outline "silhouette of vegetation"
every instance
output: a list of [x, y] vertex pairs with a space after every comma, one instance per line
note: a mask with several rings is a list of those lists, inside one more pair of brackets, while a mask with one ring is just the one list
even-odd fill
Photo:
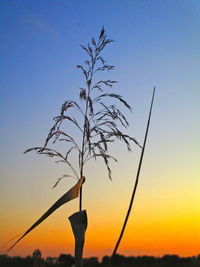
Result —
[[[141, 267], [164, 267], [162, 266], [169, 267], [196, 267], [200, 266], [200, 255], [192, 257], [186, 257], [182, 258], [176, 255], [165, 255], [162, 257], [157, 258], [152, 256], [127, 257], [122, 255], [116, 254], [114, 257], [104, 256], [101, 262], [99, 262], [97, 257], [93, 257], [84, 259], [84, 265], [87, 266], [116, 266], [120, 267], [124, 266], [124, 267], [128, 266]], [[5, 255], [0, 255], [0, 267], [33, 267], [33, 258], [29, 256], [25, 258], [17, 257], [9, 257]], [[65, 254], [61, 254], [58, 258], [53, 258], [49, 257], [43, 261], [44, 266], [49, 267], [64, 267], [71, 266], [74, 262], [74, 258], [70, 255]]]
[[155, 88], [154, 86], [153, 92], [150, 109], [148, 121], [143, 144], [141, 154], [139, 163], [136, 177], [131, 198], [127, 212], [122, 228], [120, 234], [113, 251], [112, 256], [113, 257], [116, 255], [117, 251], [118, 248], [122, 238], [128, 221], [133, 204], [135, 195], [137, 189], [139, 178], [141, 168], [144, 154], [146, 144], [148, 133], [151, 117], [152, 110], [153, 106], [155, 92]]
[[[79, 101], [69, 100], [65, 101], [62, 105], [58, 116], [54, 117], [54, 123], [47, 137], [43, 146], [29, 148], [24, 153], [35, 151], [41, 155], [45, 155], [56, 160], [57, 163], [65, 163], [71, 171], [59, 178], [53, 187], [56, 187], [63, 178], [72, 177], [78, 180], [76, 185], [73, 187], [52, 205], [7, 251], [8, 253], [18, 242], [62, 205], [71, 200], [79, 196], [79, 212], [72, 216], [81, 217], [82, 207], [82, 186], [85, 180], [84, 171], [84, 167], [87, 162], [91, 160], [100, 158], [104, 161], [110, 180], [111, 176], [110, 160], [118, 161], [109, 151], [109, 144], [117, 140], [124, 142], [128, 151], [131, 151], [131, 141], [140, 146], [136, 139], [123, 132], [120, 128], [126, 128], [130, 125], [116, 103], [121, 104], [130, 111], [132, 111], [131, 106], [125, 101], [121, 95], [105, 90], [111, 88], [117, 81], [109, 79], [98, 78], [98, 74], [103, 71], [110, 71], [114, 69], [114, 65], [109, 65], [102, 56], [102, 52], [107, 45], [114, 41], [108, 38], [103, 26], [97, 39], [92, 38], [90, 43], [86, 46], [80, 45], [87, 55], [87, 58], [82, 65], [77, 65], [77, 68], [80, 69], [84, 77], [84, 86], [80, 88], [79, 95]], [[76, 258], [75, 265], [78, 266], [82, 264], [77, 260], [81, 261], [84, 242], [84, 237], [79, 238], [84, 234], [79, 226], [75, 227], [72, 225], [73, 232], [75, 236], [75, 252]], [[70, 159], [72, 152], [75, 153], [77, 161]], [[54, 146], [61, 142], [62, 146], [58, 149]], [[83, 225], [81, 221], [80, 225], [86, 230], [87, 224]], [[87, 215], [85, 210], [85, 223], [87, 220]], [[77, 240], [81, 240], [79, 245]]]
[[[108, 38], [103, 26], [97, 40], [93, 38], [87, 46], [80, 45], [88, 57], [85, 61], [83, 65], [77, 65], [77, 68], [80, 69], [84, 77], [84, 86], [80, 88], [79, 95], [79, 102], [71, 100], [65, 101], [61, 107], [60, 113], [54, 119], [55, 123], [50, 130], [45, 142], [44, 146], [31, 148], [25, 151], [25, 153], [35, 150], [39, 154], [45, 155], [50, 157], [57, 158], [57, 163], [61, 162], [67, 164], [73, 174], [65, 174], [59, 178], [54, 187], [65, 177], [73, 177], [80, 180], [84, 174], [84, 166], [89, 160], [93, 159], [102, 158], [107, 169], [109, 178], [111, 179], [111, 169], [109, 164], [110, 160], [118, 161], [109, 152], [108, 146], [117, 139], [124, 142], [129, 152], [131, 150], [130, 141], [132, 141], [139, 145], [135, 139], [126, 134], [121, 131], [120, 126], [126, 128], [129, 124], [126, 118], [116, 104], [108, 104], [110, 99], [116, 100], [131, 111], [131, 106], [125, 101], [121, 95], [111, 92], [104, 92], [106, 88], [112, 88], [117, 81], [108, 79], [95, 80], [97, 74], [103, 71], [110, 71], [114, 69], [114, 65], [109, 65], [102, 56], [102, 52], [107, 45], [114, 41]], [[58, 151], [50, 146], [51, 141], [54, 144], [58, 142], [64, 142], [67, 150], [63, 153]], [[78, 165], [78, 169], [70, 160], [70, 154], [76, 151]], [[82, 211], [82, 187], [81, 185], [80, 193], [79, 210]], [[67, 132], [63, 127], [65, 122], [69, 123]], [[71, 134], [70, 127], [74, 127]]]
[[74, 264], [74, 257], [70, 256], [72, 255], [65, 254], [61, 254], [58, 259], [57, 262], [58, 265], [59, 263], [59, 266], [72, 266], [70, 265]]

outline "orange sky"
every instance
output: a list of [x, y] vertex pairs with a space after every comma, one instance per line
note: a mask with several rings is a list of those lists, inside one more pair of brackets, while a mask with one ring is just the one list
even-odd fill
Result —
[[[152, 90], [155, 85], [157, 89], [144, 159], [134, 205], [118, 253], [126, 255], [150, 255], [177, 254], [181, 256], [191, 256], [200, 254], [200, 144], [199, 140], [200, 132], [199, 116], [200, 112], [200, 55], [199, 51], [200, 43], [199, 29], [200, 25], [200, 1], [184, 0], [179, 1], [169, 0], [134, 1], [128, 0], [88, 1], [48, 1], [19, 1], [2, 0], [0, 6], [2, 19], [0, 56], [1, 68], [0, 104], [1, 108], [0, 199], [0, 247], [11, 238], [26, 230], [63, 194], [76, 182], [70, 178], [63, 179], [57, 187], [51, 190], [58, 178], [65, 174], [71, 174], [66, 166], [54, 163], [54, 160], [31, 153], [24, 155], [23, 151], [31, 147], [42, 145], [64, 100], [79, 100], [79, 88], [85, 86], [83, 78], [75, 66], [84, 62], [86, 58], [78, 44], [87, 44], [91, 37], [96, 37], [104, 24], [108, 38], [116, 40], [105, 52], [104, 56], [107, 63], [116, 65], [116, 70], [107, 74], [103, 71], [101, 79], [111, 79], [119, 81], [111, 91], [123, 96], [133, 108], [133, 113], [129, 113], [120, 106], [130, 124], [127, 133], [142, 143], [147, 120]], [[118, 163], [111, 164], [113, 181], [109, 180], [104, 164], [99, 160], [88, 164], [84, 171], [86, 178], [83, 193], [83, 208], [87, 208], [88, 220], [84, 257], [110, 255], [120, 232], [130, 199], [141, 150], [133, 144], [133, 151], [129, 154], [123, 145], [115, 142], [111, 145], [111, 154], [118, 159]], [[78, 200], [74, 200], [58, 210], [16, 245], [9, 255], [30, 256], [36, 248], [40, 249], [44, 256], [57, 256], [62, 253], [73, 254], [74, 241], [68, 217], [78, 209]], [[72, 156], [71, 161], [75, 164], [79, 161]], [[73, 136], [77, 137], [76, 131]]]
[[[181, 191], [175, 192], [179, 178], [177, 177], [175, 186], [171, 188], [165, 179], [162, 185], [156, 185], [156, 180], [153, 176], [153, 166], [152, 166], [150, 179], [152, 183], [146, 188], [144, 188], [146, 172], [149, 167], [144, 168], [139, 185], [134, 207], [118, 252], [125, 255], [149, 255], [160, 256], [166, 254], [177, 254], [181, 256], [189, 256], [196, 255], [200, 252], [199, 218], [199, 203], [198, 186], [189, 181], [185, 184], [180, 184]], [[115, 181], [111, 182], [107, 179], [94, 179], [89, 182], [89, 177], [84, 186], [84, 204], [87, 208], [88, 216], [88, 228], [87, 230], [84, 257], [95, 256], [111, 255], [120, 230], [131, 193], [131, 179], [129, 178], [126, 185], [121, 179], [118, 172], [120, 168], [119, 165], [115, 174], [116, 176]], [[24, 255], [31, 254], [34, 249], [38, 248], [42, 251], [44, 256], [58, 256], [60, 253], [73, 254], [73, 237], [68, 218], [77, 208], [78, 201], [75, 200], [62, 207], [52, 215], [36, 229], [35, 229], [26, 237], [11, 251], [10, 255]], [[1, 228], [6, 229], [2, 236], [2, 240], [5, 241], [26, 229], [41, 215], [50, 204], [52, 200], [45, 200], [46, 203], [38, 206], [43, 196], [38, 196], [33, 207], [33, 211], [29, 209], [27, 203], [24, 203], [23, 209], [17, 210], [16, 207], [9, 207], [9, 211], [2, 222]], [[94, 192], [93, 187], [99, 189]], [[88, 170], [92, 175], [92, 171]], [[71, 180], [71, 184], [75, 183]]]

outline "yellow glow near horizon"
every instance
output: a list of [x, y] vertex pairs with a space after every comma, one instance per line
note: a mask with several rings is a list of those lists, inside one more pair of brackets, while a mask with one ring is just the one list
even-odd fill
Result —
[[[91, 37], [97, 36], [103, 23], [109, 38], [116, 40], [105, 52], [104, 56], [107, 63], [116, 65], [116, 71], [96, 76], [95, 81], [107, 79], [120, 81], [112, 88], [105, 88], [105, 92], [115, 92], [123, 96], [133, 108], [133, 113], [128, 113], [120, 102], [118, 107], [123, 112], [130, 124], [127, 133], [142, 143], [144, 136], [153, 86], [157, 88], [148, 138], [137, 191], [132, 211], [118, 253], [126, 255], [150, 255], [177, 254], [181, 256], [191, 256], [200, 254], [200, 169], [199, 145], [200, 129], [199, 119], [200, 109], [200, 77], [199, 73], [200, 65], [199, 55], [200, 1], [115, 1], [69, 1], [13, 1], [5, 0], [0, 2], [2, 12], [2, 43], [0, 49], [0, 60], [4, 66], [1, 71], [1, 121], [0, 200], [1, 206], [0, 213], [0, 247], [11, 238], [26, 230], [62, 195], [76, 182], [70, 178], [64, 179], [55, 189], [51, 190], [58, 177], [72, 172], [63, 164], [54, 164], [54, 158], [41, 157], [33, 153], [25, 156], [22, 152], [27, 148], [43, 145], [45, 140], [63, 102], [69, 100], [79, 100], [80, 87], [85, 87], [85, 79], [74, 67], [87, 59], [78, 44], [87, 44]], [[111, 163], [113, 181], [109, 181], [105, 166], [99, 159], [85, 166], [84, 173], [86, 180], [83, 189], [83, 208], [87, 209], [88, 217], [88, 227], [84, 253], [84, 257], [111, 255], [113, 249], [119, 235], [131, 196], [141, 150], [133, 144], [133, 151], [128, 153], [123, 143], [112, 142], [109, 153], [119, 160], [118, 164]], [[57, 256], [62, 253], [73, 254], [74, 240], [68, 217], [78, 210], [78, 200], [74, 200], [58, 210], [16, 245], [9, 255], [29, 256], [38, 247], [44, 256]], [[78, 157], [68, 156], [73, 163], [78, 167]], [[80, 139], [75, 130], [72, 137]], [[66, 132], [72, 125], [66, 123]], [[58, 147], [64, 150], [64, 142]]]
[[[174, 189], [165, 187], [156, 194], [151, 192], [143, 197], [146, 191], [139, 187], [134, 207], [118, 252], [125, 255], [149, 255], [160, 256], [166, 254], [177, 254], [181, 256], [190, 256], [199, 254], [200, 248], [200, 239], [199, 224], [200, 220], [199, 209], [199, 197], [197, 194], [198, 189], [194, 187], [189, 190], [185, 186], [179, 193]], [[100, 199], [102, 195], [103, 189], [96, 192], [97, 201], [95, 203], [86, 198], [89, 221], [86, 239], [84, 257], [111, 255], [113, 249], [121, 228], [128, 203], [129, 195], [125, 201], [125, 196], [121, 194], [121, 201], [117, 202], [118, 200], [117, 194], [110, 197], [109, 191], [113, 186], [113, 183], [107, 188], [109, 192], [104, 192], [104, 196]], [[77, 204], [77, 200], [67, 206], [62, 208], [49, 218], [16, 246], [11, 253], [11, 255], [20, 255], [24, 256], [31, 253], [35, 248], [39, 248], [43, 252], [43, 256], [57, 256], [62, 253], [73, 254], [74, 240], [67, 217]], [[7, 223], [7, 228], [12, 229], [11, 237], [25, 228], [23, 218], [20, 220]], [[31, 213], [25, 220], [33, 223]], [[8, 233], [4, 233], [4, 240], [8, 239]], [[113, 188], [119, 193], [122, 188]], [[112, 203], [118, 203], [115, 207]], [[90, 193], [86, 190], [85, 194]], [[130, 194], [131, 188], [128, 189]], [[19, 213], [22, 215], [24, 211]]]

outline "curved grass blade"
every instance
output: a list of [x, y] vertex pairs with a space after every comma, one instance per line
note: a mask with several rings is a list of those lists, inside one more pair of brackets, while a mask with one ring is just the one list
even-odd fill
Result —
[[78, 197], [80, 189], [80, 188], [85, 180], [85, 179], [84, 175], [76, 184], [75, 186], [74, 186], [61, 197], [36, 221], [21, 237], [7, 250], [7, 253], [23, 238], [31, 231], [36, 227], [42, 222], [56, 210], [61, 206], [66, 203]]

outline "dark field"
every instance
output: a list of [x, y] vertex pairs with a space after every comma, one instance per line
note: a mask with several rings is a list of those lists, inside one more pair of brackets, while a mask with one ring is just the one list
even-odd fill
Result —
[[[122, 267], [122, 266], [126, 267], [130, 266], [137, 267], [194, 267], [200, 267], [200, 255], [192, 257], [181, 258], [176, 255], [166, 255], [160, 258], [150, 257], [152, 256], [132, 257], [126, 257], [121, 255], [117, 255], [112, 259], [105, 255], [100, 263], [96, 257], [84, 259], [84, 266], [103, 266], [107, 267], [114, 266]], [[4, 255], [0, 255], [0, 267], [33, 267], [33, 258], [29, 256], [25, 258], [17, 257], [9, 257]], [[51, 266], [64, 267], [71, 266], [74, 262], [74, 258], [70, 255], [65, 254], [61, 254], [58, 258], [54, 258], [48, 257], [46, 260], [42, 260], [42, 265], [40, 266], [51, 267]]]

